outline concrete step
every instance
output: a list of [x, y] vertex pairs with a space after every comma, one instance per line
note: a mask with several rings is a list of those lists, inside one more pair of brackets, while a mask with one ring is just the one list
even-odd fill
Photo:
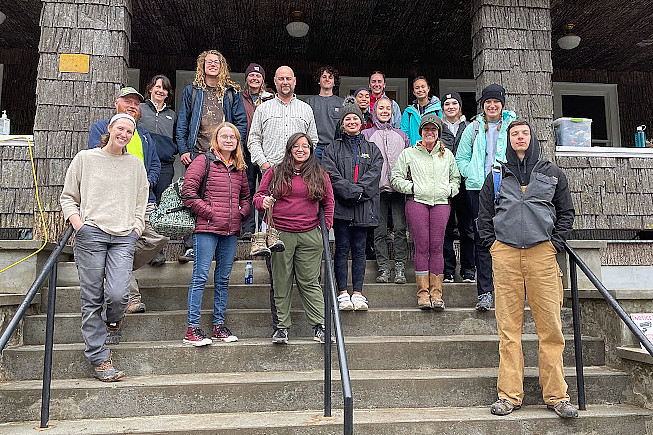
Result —
[[[580, 413], [580, 418], [572, 421], [562, 420], [543, 406], [531, 404], [506, 417], [492, 416], [487, 407], [354, 409], [354, 426], [356, 434], [369, 435], [425, 434], [444, 433], [455, 435], [479, 434], [494, 435], [514, 434], [531, 435], [563, 433], [573, 435], [601, 434], [614, 433], [617, 426], [620, 433], [632, 435], [647, 435], [647, 426], [653, 419], [653, 412], [626, 405], [591, 405]], [[342, 433], [343, 411], [335, 408], [331, 417], [324, 417], [323, 410], [167, 415], [89, 420], [50, 420], [52, 427], [46, 431], [51, 435], [63, 435], [83, 433], [88, 435], [136, 433], [143, 434], [174, 434], [191, 433], [201, 435], [228, 435], [244, 433], [251, 435], [286, 435], [297, 434], [322, 435]], [[0, 424], [0, 433], [19, 435], [33, 435], [39, 421]]]
[[[136, 277], [142, 285], [155, 286], [189, 285], [192, 274], [193, 262], [182, 264], [176, 262], [167, 262], [163, 266], [155, 268], [147, 265], [134, 272]], [[58, 267], [57, 286], [75, 286], [79, 285], [77, 270], [74, 262], [61, 262]], [[269, 283], [269, 275], [265, 263], [262, 259], [252, 260], [254, 272], [254, 283], [261, 284]], [[239, 260], [233, 263], [230, 284], [244, 284], [244, 271], [247, 261]], [[368, 260], [366, 264], [365, 282], [375, 283], [378, 268], [376, 261]], [[415, 282], [414, 265], [411, 259], [406, 265], [406, 276], [409, 282]], [[213, 283], [214, 262], [209, 275], [209, 284]], [[349, 282], [351, 285], [351, 274], [349, 273]], [[348, 270], [351, 271], [351, 265]], [[394, 271], [392, 276], [394, 280]]]
[[[52, 384], [50, 415], [52, 419], [133, 417], [135, 413], [143, 415], [194, 414], [225, 412], [294, 411], [309, 409], [318, 409], [322, 406], [323, 370], [296, 372], [209, 373], [127, 377], [116, 383], [102, 383], [91, 378], [54, 380]], [[475, 406], [492, 403], [496, 398], [496, 384], [497, 368], [473, 368], [469, 369], [433, 369], [388, 371], [378, 370], [351, 371], [352, 387], [356, 394], [356, 409], [375, 408], [410, 407], [416, 404], [425, 407]], [[41, 381], [33, 380], [0, 383], [0, 422], [38, 420], [41, 397]], [[627, 374], [604, 367], [585, 367], [585, 385], [588, 404], [623, 403], [629, 399], [630, 382]], [[536, 368], [525, 368], [525, 405], [542, 403]], [[341, 407], [342, 403], [337, 371], [333, 371], [334, 407]], [[575, 397], [575, 372], [573, 368], [566, 368], [570, 396]]]
[[[392, 309], [374, 308], [374, 301], [371, 301], [371, 309], [365, 312], [359, 311], [341, 312], [345, 336], [430, 335], [452, 335], [497, 334], [494, 311], [479, 312], [472, 308], [448, 308], [441, 312], [412, 309]], [[123, 341], [176, 340], [181, 339], [187, 328], [187, 310], [182, 310], [161, 312], [151, 312], [127, 315], [123, 323]], [[270, 309], [233, 309], [226, 312], [226, 325], [241, 339], [269, 337], [272, 332]], [[83, 341], [80, 330], [82, 316], [78, 313], [56, 314], [54, 339], [56, 343], [78, 343]], [[25, 344], [43, 344], [45, 337], [46, 314], [25, 317], [23, 327]], [[291, 310], [291, 318], [293, 325], [290, 329], [290, 337], [307, 336], [313, 333], [302, 310]], [[525, 309], [523, 333], [535, 333], [535, 327], [530, 310]], [[572, 332], [572, 317], [570, 309], [562, 309], [563, 331]], [[203, 310], [199, 326], [208, 331], [211, 327], [212, 311]]]
[[[417, 301], [415, 284], [374, 284], [364, 284], [364, 292], [369, 300], [374, 302], [374, 306], [378, 308], [415, 308]], [[188, 284], [173, 286], [140, 286], [143, 301], [150, 312], [155, 311], [182, 310], [187, 309], [188, 294]], [[269, 284], [231, 284], [229, 290], [228, 309], [242, 309], [246, 308], [269, 309]], [[447, 307], [454, 308], [474, 307], [477, 301], [476, 284], [460, 283], [444, 284], [443, 295]], [[56, 313], [80, 313], [80, 290], [78, 286], [57, 288]], [[213, 285], [206, 287], [203, 297], [202, 309], [213, 310]], [[292, 306], [298, 308], [302, 307], [299, 294], [296, 287], [293, 292], [293, 299]], [[47, 311], [47, 297], [48, 289], [43, 289], [44, 297], [41, 306], [42, 313]]]
[[[181, 338], [175, 341], [125, 342], [112, 347], [114, 364], [131, 376], [166, 374], [261, 371], [291, 371], [312, 370], [323, 363], [323, 348], [309, 337], [289, 340], [288, 346], [273, 345], [269, 338], [245, 339], [229, 344], [219, 343], [203, 348], [190, 348], [181, 343]], [[488, 367], [498, 367], [498, 337], [494, 335], [461, 336], [419, 336], [346, 337], [346, 348], [350, 370], [362, 370], [371, 367], [381, 370], [430, 369]], [[2, 358], [5, 380], [42, 379], [43, 346], [23, 346], [5, 350]], [[83, 354], [84, 344], [75, 344], [59, 344], [55, 346], [53, 358], [53, 379], [90, 377], [90, 367]], [[585, 365], [596, 366], [605, 365], [603, 339], [583, 337], [583, 353]], [[537, 366], [538, 341], [536, 335], [526, 334], [522, 338], [526, 366]], [[564, 363], [569, 366], [574, 366], [573, 337], [568, 336], [564, 353]], [[379, 359], [379, 349], [390, 349], [385, 358]], [[337, 367], [337, 352], [334, 346], [332, 357], [333, 365]]]

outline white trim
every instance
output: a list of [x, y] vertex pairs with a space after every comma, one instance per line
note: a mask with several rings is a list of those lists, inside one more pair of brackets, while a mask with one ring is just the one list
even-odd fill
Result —
[[602, 96], [605, 101], [605, 115], [608, 138], [607, 142], [602, 141], [593, 140], [594, 143], [604, 143], [613, 147], [621, 147], [620, 125], [618, 101], [617, 84], [589, 83], [559, 82], [553, 82], [554, 106], [554, 119], [562, 117], [562, 95], [593, 96]]
[[22, 146], [26, 147], [29, 145], [28, 140], [34, 147], [34, 139], [33, 135], [0, 135], [0, 146]]
[[[408, 78], [386, 78], [386, 91], [392, 91], [396, 92], [396, 100], [402, 111], [409, 104], [409, 100], [412, 94], [409, 94], [408, 83]], [[340, 76], [339, 96], [344, 97], [350, 95], [350, 91], [352, 91], [362, 87], [369, 88], [369, 77]]]
[[439, 79], [439, 87], [440, 95], [450, 92], [472, 92], [476, 95], [476, 83], [474, 79]]
[[653, 158], [653, 148], [632, 148], [610, 147], [585, 147], [563, 146], [557, 146], [555, 152], [556, 157], [598, 157], [621, 158]]

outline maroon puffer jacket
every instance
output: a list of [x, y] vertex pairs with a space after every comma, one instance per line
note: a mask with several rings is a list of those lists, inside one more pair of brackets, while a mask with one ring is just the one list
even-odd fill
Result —
[[206, 171], [206, 156], [209, 155], [210, 165], [204, 199], [183, 199], [184, 204], [197, 214], [195, 233], [210, 232], [222, 235], [239, 235], [241, 227], [241, 222], [248, 217], [250, 213], [248, 181], [245, 170], [238, 170], [232, 165], [229, 170], [224, 162], [210, 154], [204, 154], [195, 158], [188, 167], [185, 175], [181, 194], [183, 197], [198, 196], [202, 181]]

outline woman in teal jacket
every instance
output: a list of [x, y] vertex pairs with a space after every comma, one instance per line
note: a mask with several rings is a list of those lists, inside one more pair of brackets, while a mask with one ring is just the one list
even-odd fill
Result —
[[[475, 222], [478, 216], [479, 204], [478, 200], [480, 191], [486, 176], [490, 173], [495, 162], [504, 162], [506, 149], [508, 125], [518, 117], [514, 112], [505, 110], [505, 90], [501, 85], [491, 84], [482, 90], [481, 104], [483, 108], [483, 112], [476, 116], [474, 121], [467, 126], [464, 131], [457, 149], [455, 159], [462, 177], [464, 177], [471, 214], [471, 218]], [[474, 223], [475, 242], [476, 249], [475, 258], [477, 273], [477, 282], [478, 302], [475, 308], [480, 311], [485, 311], [490, 309], [493, 297], [492, 260], [489, 252], [481, 243], [476, 226]]]
[[404, 110], [401, 121], [401, 128], [407, 135], [411, 146], [414, 146], [417, 141], [421, 139], [419, 132], [420, 122], [423, 116], [433, 113], [441, 117], [441, 101], [435, 96], [429, 97], [430, 89], [426, 77], [419, 76], [413, 80], [413, 93], [416, 98], [411, 105]]

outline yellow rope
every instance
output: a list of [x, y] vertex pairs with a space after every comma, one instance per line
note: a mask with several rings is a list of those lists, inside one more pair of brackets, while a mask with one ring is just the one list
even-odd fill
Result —
[[43, 212], [40, 201], [35, 168], [34, 160], [32, 150], [31, 142], [27, 136], [19, 136], [8, 139], [0, 139], [0, 142], [3, 142], [18, 139], [24, 139], [27, 141], [32, 169], [35, 189], [35, 194], [42, 222], [45, 239], [42, 246], [37, 250], [26, 257], [6, 267], [0, 271], [0, 273], [4, 272], [14, 266], [28, 259], [42, 251], [46, 245], [48, 241], [48, 237], [45, 220], [43, 214]]

